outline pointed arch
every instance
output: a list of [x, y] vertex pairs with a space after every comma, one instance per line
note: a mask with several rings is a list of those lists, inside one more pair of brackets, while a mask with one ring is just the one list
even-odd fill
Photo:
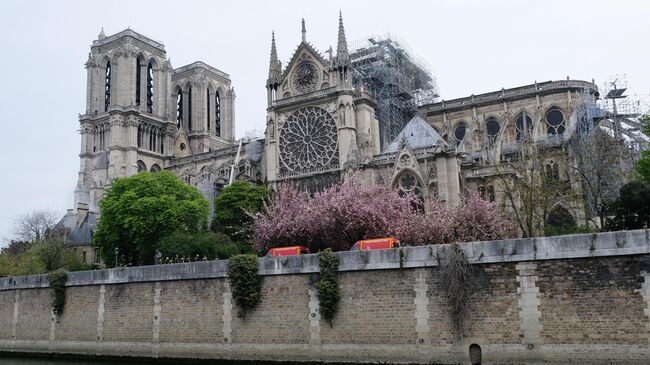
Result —
[[551, 227], [558, 228], [564, 228], [575, 227], [577, 224], [573, 214], [571, 214], [570, 210], [561, 203], [556, 203], [551, 209], [546, 217], [545, 224]]
[[533, 114], [529, 112], [525, 109], [521, 109], [517, 114], [516, 113], [514, 126], [515, 130], [515, 138], [517, 141], [521, 141], [529, 139], [532, 135], [533, 129]]
[[107, 112], [111, 103], [111, 88], [113, 76], [113, 72], [112, 67], [111, 60], [107, 60], [103, 67], [104, 73], [104, 111]]
[[147, 170], [146, 164], [141, 160], [138, 160], [136, 164], [137, 166], [137, 171], [138, 173], [142, 172], [146, 172]]
[[147, 62], [146, 69], [146, 103], [147, 109], [146, 109], [148, 113], [153, 113], [154, 99], [154, 88], [155, 82], [154, 78], [155, 73], [158, 69], [156, 60], [154, 58], [150, 58]]
[[183, 126], [183, 106], [184, 102], [183, 97], [183, 91], [179, 84], [174, 89], [173, 95], [175, 96], [176, 111], [175, 116], [177, 129], [181, 129]]
[[135, 106], [141, 106], [142, 82], [142, 70], [145, 63], [145, 59], [143, 54], [140, 51], [136, 56], [135, 75], [136, 73], [135, 82]]
[[547, 130], [547, 135], [560, 135], [564, 133], [566, 129], [567, 119], [566, 114], [559, 106], [553, 105], [546, 110], [544, 114], [544, 121], [546, 122]]
[[419, 202], [416, 202], [413, 208], [419, 211], [424, 211], [424, 196], [423, 183], [416, 172], [410, 169], [403, 169], [394, 179], [392, 186], [399, 191], [400, 196], [405, 196], [412, 194], [418, 198]]
[[159, 165], [157, 164], [153, 164], [150, 169], [150, 172], [154, 173], [162, 171], [161, 170], [161, 169]]

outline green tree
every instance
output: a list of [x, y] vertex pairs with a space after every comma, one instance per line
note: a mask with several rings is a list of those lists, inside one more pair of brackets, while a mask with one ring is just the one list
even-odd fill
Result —
[[194, 260], [206, 258], [209, 260], [218, 259], [227, 259], [235, 254], [245, 253], [240, 246], [232, 241], [229, 236], [223, 233], [203, 232], [195, 234], [183, 232], [177, 232], [160, 240], [159, 249], [163, 256], [163, 262], [167, 262], [167, 260], [172, 260], [177, 257], [182, 257]]
[[621, 187], [620, 194], [620, 198], [614, 201], [611, 205], [614, 216], [607, 221], [607, 228], [610, 230], [625, 230], [650, 228], [650, 184], [642, 181], [633, 181]]
[[155, 251], [161, 238], [176, 232], [198, 233], [206, 228], [209, 209], [209, 204], [195, 188], [186, 184], [171, 172], [163, 172], [153, 173], [144, 172], [125, 178], [116, 178], [100, 203], [101, 215], [92, 242], [98, 249], [100, 256], [107, 265], [116, 266], [115, 249], [118, 249], [118, 263], [140, 265], [153, 263]]
[[[641, 158], [637, 162], [636, 167], [636, 171], [643, 181], [650, 183], [650, 151], [641, 151]], [[647, 114], [640, 117], [639, 121], [641, 124], [643, 133], [647, 136], [650, 136], [650, 115]]]
[[54, 236], [44, 240], [29, 244], [26, 248], [18, 252], [7, 250], [3, 250], [0, 254], [0, 276], [10, 276], [42, 274], [61, 269], [69, 271], [75, 271], [88, 270], [94, 267], [84, 263], [79, 252], [67, 246], [61, 236]]
[[251, 234], [252, 219], [248, 214], [261, 211], [265, 200], [270, 196], [270, 192], [265, 186], [254, 185], [244, 182], [237, 181], [224, 189], [215, 200], [215, 214], [211, 225], [211, 229], [216, 232], [222, 232], [226, 234], [236, 241], [249, 241]]

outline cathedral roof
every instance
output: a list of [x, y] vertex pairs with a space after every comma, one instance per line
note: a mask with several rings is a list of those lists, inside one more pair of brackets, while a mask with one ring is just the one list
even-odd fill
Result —
[[436, 130], [427, 123], [424, 119], [419, 116], [414, 116], [407, 124], [394, 140], [386, 147], [382, 153], [389, 153], [398, 152], [399, 149], [402, 142], [411, 149], [415, 149], [435, 146], [446, 145], [446, 143]]
[[187, 65], [185, 65], [175, 69], [172, 76], [174, 79], [184, 73], [191, 70], [196, 69], [203, 69], [223, 78], [228, 79], [230, 78], [230, 75], [220, 70], [201, 61], [197, 61]]
[[136, 32], [129, 28], [115, 34], [109, 36], [105, 36], [102, 27], [102, 31], [99, 36], [97, 40], [93, 41], [93, 47], [101, 46], [118, 40], [125, 37], [131, 37], [142, 42], [154, 47], [164, 52], [164, 45], [161, 43], [153, 40], [141, 34]]

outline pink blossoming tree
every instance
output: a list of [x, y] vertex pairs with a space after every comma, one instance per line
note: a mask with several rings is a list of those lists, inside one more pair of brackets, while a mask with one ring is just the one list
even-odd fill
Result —
[[433, 204], [428, 214], [423, 214], [413, 209], [419, 199], [414, 196], [400, 197], [398, 191], [385, 186], [362, 186], [357, 179], [352, 178], [312, 196], [300, 192], [291, 184], [280, 184], [274, 201], [265, 206], [262, 212], [253, 215], [254, 228], [253, 241], [255, 248], [262, 252], [272, 247], [294, 245], [305, 245], [315, 252], [329, 247], [335, 250], [347, 250], [356, 240], [381, 237], [398, 237], [403, 245], [417, 245], [499, 239], [514, 237], [515, 233], [505, 216], [495, 204], [483, 200], [475, 194], [469, 196], [459, 207], [449, 208], [438, 202]]

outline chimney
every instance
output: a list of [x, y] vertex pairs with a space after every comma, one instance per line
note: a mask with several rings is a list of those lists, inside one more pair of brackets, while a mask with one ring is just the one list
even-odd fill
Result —
[[77, 206], [77, 227], [79, 227], [85, 218], [88, 213], [89, 208], [87, 203], [78, 203]]

